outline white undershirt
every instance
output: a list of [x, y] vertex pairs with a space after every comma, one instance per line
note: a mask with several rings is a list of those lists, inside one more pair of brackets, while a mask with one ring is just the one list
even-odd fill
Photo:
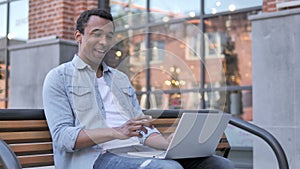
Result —
[[[109, 87], [106, 84], [103, 77], [99, 78], [97, 78], [98, 85], [98, 89], [102, 98], [106, 114], [106, 120], [108, 127], [116, 127], [120, 126], [130, 119], [129, 118], [128, 115], [124, 112], [122, 108], [118, 103], [111, 91]], [[104, 150], [122, 147], [133, 145], [140, 144], [140, 142], [137, 137], [131, 137], [130, 139], [124, 140], [120, 140], [116, 139], [116, 140], [109, 141], [103, 144], [103, 148]]]

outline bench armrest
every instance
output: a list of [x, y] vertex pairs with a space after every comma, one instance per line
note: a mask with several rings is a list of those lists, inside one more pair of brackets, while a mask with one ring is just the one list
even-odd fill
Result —
[[235, 126], [259, 137], [269, 144], [270, 148], [271, 147], [277, 158], [278, 164], [280, 169], [289, 169], [288, 161], [285, 153], [282, 147], [275, 137], [267, 131], [266, 130], [255, 125], [240, 119], [235, 117], [231, 117], [231, 119], [229, 123]]
[[3, 166], [1, 166], [5, 169], [22, 169], [22, 168], [15, 154], [14, 153], [6, 143], [2, 140], [0, 140], [0, 160]]

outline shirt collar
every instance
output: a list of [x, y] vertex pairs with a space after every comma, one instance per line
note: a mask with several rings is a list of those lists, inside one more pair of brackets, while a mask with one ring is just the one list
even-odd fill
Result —
[[[73, 59], [72, 62], [74, 65], [76, 69], [83, 69], [87, 67], [88, 69], [93, 70], [90, 66], [91, 65], [86, 64], [77, 54], [75, 54]], [[110, 68], [106, 63], [102, 62], [103, 69], [103, 73], [104, 72], [110, 71]]]
[[104, 72], [110, 71], [110, 67], [104, 62], [102, 63], [103, 71]]
[[87, 64], [76, 54], [75, 54], [73, 59], [72, 62], [76, 69], [83, 69], [87, 67], [91, 69], [91, 67]]

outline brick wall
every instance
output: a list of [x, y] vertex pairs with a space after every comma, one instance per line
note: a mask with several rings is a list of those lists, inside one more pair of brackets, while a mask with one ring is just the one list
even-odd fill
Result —
[[45, 37], [50, 36], [56, 36], [62, 39], [74, 40], [74, 35], [75, 23], [77, 18], [81, 12], [87, 9], [98, 8], [98, 0], [75, 0], [77, 1], [69, 0], [29, 0], [29, 39], [33, 39]]
[[300, 1], [298, 0], [263, 0], [263, 4], [262, 9], [263, 12], [275, 12], [280, 10], [284, 10], [294, 8], [298, 8], [300, 7], [299, 5], [295, 6], [293, 6], [285, 8], [279, 9], [277, 8], [277, 4], [280, 4], [285, 2]]

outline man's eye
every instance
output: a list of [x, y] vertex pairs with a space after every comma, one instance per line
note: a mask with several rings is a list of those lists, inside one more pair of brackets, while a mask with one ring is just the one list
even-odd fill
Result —
[[102, 33], [94, 33], [94, 36], [97, 37], [101, 37], [102, 35]]
[[113, 37], [112, 35], [107, 35], [106, 38], [110, 40], [114, 38]]

